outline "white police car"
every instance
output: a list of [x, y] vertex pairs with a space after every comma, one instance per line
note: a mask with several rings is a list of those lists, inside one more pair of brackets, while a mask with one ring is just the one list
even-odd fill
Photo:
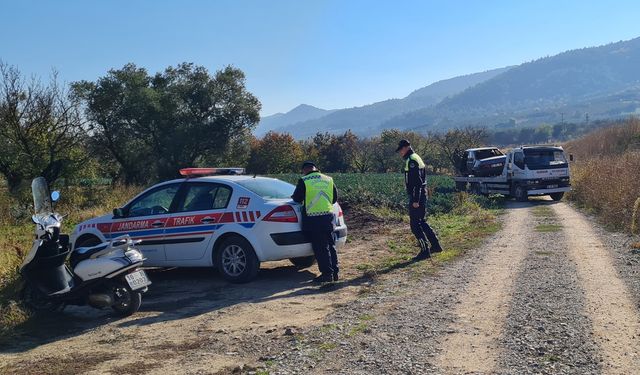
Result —
[[[217, 267], [225, 278], [232, 282], [245, 282], [255, 278], [261, 262], [288, 259], [295, 265], [302, 268], [310, 267], [314, 261], [312, 247], [301, 230], [301, 207], [290, 199], [295, 188], [292, 184], [273, 178], [241, 175], [243, 168], [188, 168], [180, 171], [186, 178], [159, 183], [144, 191], [121, 208], [114, 209], [113, 213], [85, 221], [76, 226], [70, 238], [74, 248], [95, 245], [124, 234], [143, 241], [138, 246], [146, 258], [144, 266], [171, 267]], [[342, 246], [346, 242], [347, 230], [340, 205], [334, 204], [336, 246]]]

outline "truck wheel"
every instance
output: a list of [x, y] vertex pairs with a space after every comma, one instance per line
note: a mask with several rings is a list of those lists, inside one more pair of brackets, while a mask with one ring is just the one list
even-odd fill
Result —
[[311, 267], [315, 262], [316, 261], [315, 256], [306, 256], [308, 257], [303, 257], [291, 258], [289, 259], [291, 263], [299, 269], [303, 269]]
[[553, 201], [559, 201], [563, 198], [564, 194], [564, 192], [557, 192], [559, 193], [554, 193], [550, 194], [550, 198], [551, 197]]
[[256, 277], [260, 267], [260, 263], [250, 243], [245, 239], [239, 236], [234, 236], [228, 238], [221, 243], [216, 252], [216, 264], [218, 269], [226, 280], [233, 283], [245, 283], [251, 281]]
[[526, 189], [521, 186], [516, 186], [514, 190], [514, 194], [513, 194], [515, 198], [518, 202], [527, 202], [528, 200], [528, 195]]

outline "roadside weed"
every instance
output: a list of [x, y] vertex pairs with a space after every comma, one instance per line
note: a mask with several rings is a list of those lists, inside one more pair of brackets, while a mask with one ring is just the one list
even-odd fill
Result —
[[561, 231], [563, 227], [561, 225], [555, 224], [538, 224], [535, 228], [536, 233], [537, 232], [543, 233], [552, 232], [557, 232]]

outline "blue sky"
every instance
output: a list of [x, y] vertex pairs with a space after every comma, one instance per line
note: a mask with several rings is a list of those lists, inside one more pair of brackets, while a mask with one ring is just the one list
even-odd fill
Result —
[[0, 24], [0, 60], [18, 66], [24, 73], [47, 76], [54, 67], [63, 81], [94, 80], [109, 69], [133, 62], [154, 72], [183, 61], [195, 62], [214, 71], [230, 63], [246, 72], [248, 88], [263, 102], [263, 115], [286, 111], [303, 102], [327, 109], [357, 106], [394, 97], [403, 97], [415, 89], [441, 79], [519, 63], [571, 49], [604, 44], [640, 36], [640, 1], [490, 1], [373, 1], [348, 0], [324, 1], [307, 0], [151, 1], [40, 1], [16, 0], [0, 2], [4, 20]]

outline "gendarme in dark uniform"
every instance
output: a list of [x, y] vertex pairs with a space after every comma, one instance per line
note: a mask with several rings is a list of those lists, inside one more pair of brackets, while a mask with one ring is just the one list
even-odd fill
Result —
[[[410, 219], [410, 226], [412, 231], [419, 243], [421, 251], [414, 259], [421, 260], [430, 258], [431, 253], [441, 252], [442, 248], [435, 233], [426, 221], [427, 186], [426, 166], [420, 156], [414, 152], [408, 140], [401, 140], [396, 150], [403, 158], [405, 162], [404, 166], [405, 182], [406, 189], [408, 196], [408, 207]], [[429, 247], [430, 242], [431, 250]]]
[[298, 181], [296, 188], [292, 196], [293, 201], [303, 204], [302, 230], [307, 234], [311, 242], [321, 275], [315, 278], [314, 282], [326, 282], [337, 281], [339, 272], [337, 254], [333, 235], [334, 227], [334, 221], [333, 204], [337, 202], [337, 190], [331, 177], [321, 174], [314, 163], [308, 161], [303, 163], [302, 169], [303, 175]]

